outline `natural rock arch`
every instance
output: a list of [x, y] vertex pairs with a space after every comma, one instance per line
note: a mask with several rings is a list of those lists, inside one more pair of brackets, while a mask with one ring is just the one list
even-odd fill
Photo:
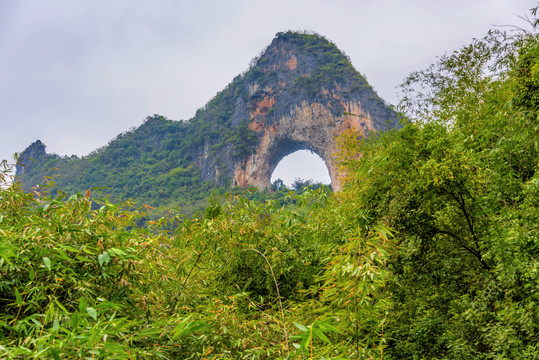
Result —
[[[288, 154], [276, 161], [277, 165], [271, 173], [271, 183], [272, 189], [276, 184], [279, 189], [281, 184], [294, 187], [295, 180], [300, 180], [305, 182], [309, 180], [313, 183], [331, 185], [331, 179], [329, 175], [329, 170], [325, 161], [315, 152], [305, 147], [302, 147]], [[277, 184], [274, 182], [280, 180]]]
[[[352, 129], [363, 135], [387, 130], [398, 126], [397, 115], [376, 93], [361, 74], [355, 70], [349, 60], [333, 43], [322, 37], [311, 34], [287, 32], [278, 34], [271, 44], [253, 63], [253, 67], [237, 78], [210, 102], [205, 114], [212, 122], [212, 129], [208, 128], [208, 133], [215, 133], [216, 140], [208, 136], [199, 155], [202, 180], [214, 180], [222, 184], [245, 187], [254, 186], [260, 189], [270, 188], [271, 174], [281, 159], [295, 150], [305, 149], [313, 151], [323, 159], [330, 175], [333, 189], [338, 191], [341, 187], [341, 179], [334, 156], [337, 150], [336, 140], [343, 132]], [[219, 138], [228, 133], [235, 133], [233, 144], [221, 145]], [[245, 134], [245, 125], [256, 134], [253, 141], [252, 133]], [[220, 124], [231, 124], [228, 129]]]
[[370, 130], [374, 129], [370, 115], [364, 112], [359, 104], [346, 104], [347, 111], [340, 116], [334, 116], [327, 107], [319, 103], [310, 103], [304, 102], [298, 106], [287, 116], [283, 116], [268, 127], [263, 121], [254, 121], [250, 124], [250, 128], [259, 134], [259, 141], [254, 152], [240, 160], [236, 163], [233, 179], [233, 186], [254, 186], [260, 189], [270, 188], [271, 176], [279, 162], [286, 156], [298, 150], [309, 150], [314, 152], [324, 161], [330, 176], [333, 189], [337, 191], [341, 188], [341, 178], [335, 158], [337, 150], [337, 138], [346, 131], [351, 129], [365, 135]]
[[[287, 156], [300, 150], [307, 150], [311, 151], [320, 157], [323, 161], [329, 173], [332, 183], [336, 183], [336, 177], [330, 175], [336, 172], [334, 161], [333, 163], [330, 157], [321, 155], [322, 153], [327, 155], [327, 152], [317, 148], [313, 148], [309, 143], [304, 143], [299, 141], [283, 140], [281, 138], [281, 141], [277, 140], [277, 144], [270, 149], [266, 149], [263, 153], [258, 153], [262, 161], [258, 167], [251, 166], [252, 170], [252, 181], [247, 183], [247, 185], [252, 185], [261, 188], [269, 187], [271, 183], [271, 178], [278, 164]], [[251, 156], [251, 162], [253, 159]]]

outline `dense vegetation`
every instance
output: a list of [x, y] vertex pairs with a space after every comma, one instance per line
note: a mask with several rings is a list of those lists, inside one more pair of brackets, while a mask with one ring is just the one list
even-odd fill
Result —
[[197, 134], [193, 134], [190, 126], [184, 122], [176, 122], [159, 115], [149, 116], [140, 127], [119, 135], [107, 145], [82, 158], [73, 157], [69, 158], [45, 153], [44, 145], [39, 142], [32, 144], [28, 157], [32, 161], [24, 161], [24, 177], [20, 177], [28, 192], [37, 184], [41, 184], [53, 177], [55, 182], [67, 193], [81, 193], [88, 189], [99, 187], [102, 193], [110, 196], [111, 201], [120, 202], [132, 199], [154, 207], [160, 206], [162, 214], [174, 207], [181, 207], [185, 213], [193, 214], [207, 206], [205, 200], [212, 189], [219, 188], [215, 183], [201, 180], [199, 165], [195, 162]]
[[129, 204], [94, 203], [91, 197], [24, 193], [18, 184], [0, 191], [0, 358], [45, 358], [320, 359], [539, 359], [539, 99], [539, 40], [534, 33], [520, 32], [510, 37], [496, 31], [448, 56], [427, 70], [412, 74], [404, 84], [406, 117], [403, 128], [358, 141], [355, 133], [342, 137], [341, 163], [347, 174], [345, 189], [335, 195], [322, 189], [289, 194], [284, 206], [276, 201], [259, 202], [232, 196], [224, 201], [211, 201], [203, 217], [190, 220], [182, 216], [153, 222], [148, 229], [135, 226], [138, 217], [145, 216], [147, 208], [132, 209]]

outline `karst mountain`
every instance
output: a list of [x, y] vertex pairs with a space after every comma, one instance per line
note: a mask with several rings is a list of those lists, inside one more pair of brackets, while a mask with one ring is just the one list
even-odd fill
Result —
[[115, 202], [130, 199], [155, 206], [180, 206], [184, 203], [205, 198], [213, 188], [254, 187], [261, 189], [269, 188], [271, 174], [281, 159], [294, 151], [305, 149], [313, 151], [324, 160], [331, 176], [333, 188], [338, 189], [340, 185], [338, 170], [333, 156], [337, 150], [336, 138], [350, 128], [368, 137], [369, 133], [384, 131], [398, 126], [396, 113], [378, 95], [335, 44], [322, 36], [313, 33], [279, 32], [271, 43], [251, 64], [250, 68], [236, 77], [188, 121], [174, 121], [160, 115], [149, 116], [138, 128], [120, 134], [106, 145], [81, 158], [47, 154], [45, 144], [38, 140], [25, 149], [20, 155], [20, 163], [17, 167], [17, 178], [27, 191], [43, 185], [45, 177], [52, 177], [59, 188], [68, 193], [81, 193], [97, 187]]

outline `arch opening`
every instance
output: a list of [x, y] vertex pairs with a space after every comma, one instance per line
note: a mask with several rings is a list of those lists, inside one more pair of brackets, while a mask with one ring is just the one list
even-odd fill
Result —
[[288, 188], [293, 188], [293, 185], [296, 179], [306, 180], [311, 180], [315, 183], [331, 184], [331, 179], [327, 165], [319, 155], [309, 150], [298, 150], [283, 157], [278, 163], [272, 173], [270, 180], [272, 184], [278, 179], [282, 180], [284, 185]]

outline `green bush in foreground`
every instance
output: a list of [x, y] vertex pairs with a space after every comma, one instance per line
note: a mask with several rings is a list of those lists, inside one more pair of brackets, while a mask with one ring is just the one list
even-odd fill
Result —
[[167, 352], [167, 347], [174, 345], [174, 327], [183, 320], [176, 317], [162, 318], [160, 312], [164, 304], [159, 300], [162, 292], [159, 283], [167, 278], [164, 269], [167, 263], [160, 237], [133, 226], [142, 212], [129, 210], [129, 204], [115, 205], [106, 202], [94, 210], [87, 197], [74, 195], [68, 198], [62, 196], [52, 199], [42, 195], [26, 194], [16, 184], [0, 191], [0, 336], [1, 340], [0, 357], [29, 358], [134, 358], [138, 356], [148, 357]]

